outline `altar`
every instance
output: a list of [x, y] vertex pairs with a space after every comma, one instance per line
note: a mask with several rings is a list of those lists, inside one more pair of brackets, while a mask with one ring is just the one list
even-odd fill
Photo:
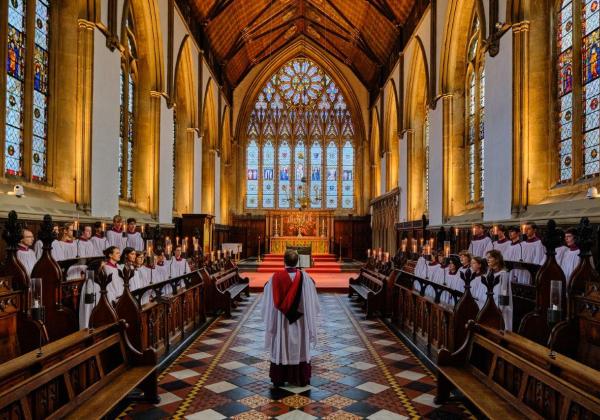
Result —
[[311, 252], [313, 255], [318, 254], [329, 254], [329, 241], [327, 237], [309, 236], [280, 236], [270, 238], [270, 254], [284, 254], [286, 249], [288, 246], [299, 247], [311, 247]]

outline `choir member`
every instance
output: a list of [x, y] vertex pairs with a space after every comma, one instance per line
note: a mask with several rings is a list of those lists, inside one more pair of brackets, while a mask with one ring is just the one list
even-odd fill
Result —
[[170, 277], [177, 277], [188, 273], [191, 271], [188, 263], [187, 259], [183, 257], [182, 250], [182, 246], [178, 244], [175, 248], [173, 258], [171, 258], [169, 267]]
[[137, 232], [136, 219], [134, 218], [128, 218], [127, 221], [127, 233], [126, 231], [127, 236], [126, 243], [127, 247], [131, 247], [137, 251], [144, 251], [145, 247], [144, 241], [140, 232]]
[[534, 222], [529, 222], [525, 224], [525, 231], [526, 239], [523, 245], [523, 261], [526, 262], [541, 265], [545, 262], [546, 257], [545, 253], [545, 249], [540, 239], [537, 234], [537, 226]]
[[462, 273], [466, 272], [466, 270], [470, 268], [472, 256], [467, 250], [463, 250], [459, 252], [460, 267], [459, 268], [459, 274]]
[[[524, 262], [523, 257], [523, 242], [521, 241], [520, 230], [519, 226], [511, 226], [509, 230], [510, 245], [503, 258], [508, 261]], [[531, 284], [531, 275], [529, 271], [517, 268], [514, 268], [510, 271], [511, 281], [522, 284]]]
[[137, 255], [136, 250], [130, 247], [126, 247], [123, 251], [121, 255], [121, 268], [127, 267], [135, 271], [133, 275], [129, 280], [129, 290], [132, 291], [142, 286], [140, 277], [138, 271], [136, 268]]
[[125, 248], [127, 240], [124, 236], [123, 227], [123, 223], [122, 219], [120, 215], [113, 216], [113, 222], [111, 230], [107, 231], [105, 237], [106, 235], [107, 243], [108, 247], [113, 246], [117, 247], [120, 249]]
[[54, 256], [54, 247], [53, 250], [53, 256], [56, 261], [66, 260], [73, 259], [77, 257], [77, 245], [74, 240], [73, 231], [73, 223], [66, 223], [60, 228], [59, 233], [59, 248], [60, 252], [56, 251], [56, 256]]
[[108, 246], [107, 241], [104, 235], [101, 222], [96, 222], [94, 225], [94, 236], [90, 240], [94, 246], [95, 251], [94, 256], [102, 256], [104, 251]]
[[[459, 257], [455, 255], [451, 255], [447, 260], [447, 266], [445, 270], [445, 285], [454, 290], [457, 290], [463, 292], [464, 290], [464, 283], [461, 278], [459, 268], [461, 267], [461, 263]], [[440, 301], [454, 306], [454, 300], [450, 294], [446, 292], [444, 292], [441, 297]]]
[[[154, 283], [162, 280], [160, 277], [160, 273], [157, 272], [154, 260], [154, 255], [150, 255], [146, 256], [144, 264], [144, 254], [140, 252], [142, 261], [138, 269], [138, 275], [140, 279], [141, 287], [145, 287]], [[149, 302], [154, 296], [153, 291], [147, 291], [142, 297], [140, 302], [142, 305]]]
[[483, 224], [478, 223], [473, 226], [473, 234], [471, 242], [469, 246], [469, 251], [473, 256], [482, 257], [484, 256], [486, 252], [492, 249], [492, 241], [485, 233]]
[[320, 310], [317, 292], [314, 282], [308, 274], [296, 268], [299, 258], [296, 250], [287, 250], [284, 256], [285, 269], [274, 273], [265, 286], [261, 313], [265, 328], [265, 351], [270, 354], [270, 366], [269, 375], [274, 386], [283, 386], [286, 381], [291, 385], [304, 387], [310, 383], [311, 369], [311, 360], [310, 347], [317, 345], [317, 324]]
[[[170, 266], [167, 262], [166, 258], [165, 253], [162, 249], [156, 251], [156, 272], [158, 273], [158, 277], [160, 277], [160, 281], [166, 280], [170, 278], [170, 274], [169, 270]], [[168, 295], [173, 293], [172, 287], [169, 283], [162, 288], [162, 295]]]
[[414, 270], [414, 275], [421, 278], [425, 278], [426, 276], [427, 268], [427, 263], [428, 263], [424, 255], [420, 255], [418, 259]]
[[[431, 281], [438, 284], [442, 284], [444, 280], [444, 271], [445, 267], [442, 265], [443, 259], [443, 255], [432, 249], [432, 261], [428, 264], [427, 268], [428, 272], [426, 277]], [[426, 288], [425, 295], [435, 299], [435, 290], [431, 286]]]
[[112, 280], [107, 287], [107, 299], [114, 305], [123, 292], [123, 280], [120, 275], [118, 266], [121, 256], [121, 252], [119, 248], [115, 246], [110, 246], [103, 252], [107, 260], [102, 266], [102, 268], [107, 275], [112, 275]]
[[493, 242], [493, 249], [497, 250], [502, 253], [503, 257], [505, 257], [506, 253], [510, 246], [511, 242], [508, 238], [507, 235], [508, 232], [506, 227], [503, 225], [499, 225], [495, 228], [498, 239]]
[[473, 276], [470, 286], [471, 286], [471, 293], [480, 309], [482, 308], [485, 302], [486, 298], [486, 292], [487, 290], [485, 286], [482, 282], [482, 276], [484, 276], [487, 271], [487, 260], [481, 257], [473, 256], [471, 260], [470, 268]]
[[[51, 244], [51, 249], [52, 247], [51, 253], [52, 257], [57, 261], [58, 261], [56, 257], [60, 257], [62, 253], [59, 242], [56, 238]], [[35, 242], [34, 249], [36, 254], [36, 258], [39, 260], [43, 253], [43, 242], [39, 239]], [[54, 224], [53, 229], [54, 234], [59, 235], [59, 226]]]
[[579, 263], [580, 259], [579, 255], [580, 251], [576, 243], [577, 230], [570, 228], [565, 233], [565, 246], [557, 249], [557, 261], [565, 274], [567, 289], [568, 290], [572, 274]]
[[83, 227], [82, 233], [80, 237], [77, 241], [77, 251], [79, 256], [84, 258], [96, 256], [97, 254], [96, 249], [92, 241], [91, 242], [92, 236], [92, 230], [91, 226], [87, 225]]
[[34, 238], [33, 233], [27, 229], [23, 229], [23, 235], [18, 245], [17, 253], [17, 257], [25, 269], [26, 273], [30, 278], [33, 268], [38, 260], [35, 253], [31, 248], [32, 244], [33, 246]]
[[[494, 300], [501, 312], [504, 320], [505, 330], [512, 331], [513, 311], [513, 303], [511, 281], [509, 272], [505, 268], [503, 256], [498, 250], [492, 250], [487, 252], [486, 257], [489, 268], [494, 274], [497, 282], [493, 289], [493, 294]], [[500, 299], [500, 295], [508, 297], [508, 301], [504, 302]]]

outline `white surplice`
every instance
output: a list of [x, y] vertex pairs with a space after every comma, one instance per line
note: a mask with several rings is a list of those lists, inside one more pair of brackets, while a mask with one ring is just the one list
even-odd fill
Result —
[[97, 256], [96, 249], [91, 239], [77, 239], [76, 244], [77, 248], [79, 257], [85, 258]]
[[108, 300], [112, 303], [117, 301], [122, 294], [124, 290], [124, 286], [123, 281], [118, 272], [121, 267], [114, 267], [105, 263], [104, 268], [104, 272], [108, 275], [112, 274], [112, 280], [107, 286], [107, 296]]
[[486, 236], [480, 239], [476, 239], [472, 240], [469, 246], [469, 252], [474, 256], [480, 257], [484, 257], [487, 252], [493, 249], [492, 240]]
[[[265, 351], [270, 352], [270, 361], [275, 364], [292, 365], [297, 365], [303, 362], [310, 362], [311, 358], [310, 351], [310, 345], [317, 346], [317, 326], [320, 309], [316, 287], [313, 281], [307, 273], [303, 272], [302, 295], [298, 310], [303, 314], [295, 323], [290, 324], [284, 314], [276, 308], [273, 300], [272, 277], [265, 286], [261, 304], [261, 312], [263, 321], [265, 325]], [[296, 273], [289, 273], [293, 282]]]
[[[82, 286], [82, 290], [80, 292], [79, 319], [79, 328], [82, 329], [88, 328], [89, 320], [93, 309], [97, 303], [100, 298], [100, 287], [97, 283], [90, 279], [86, 279]], [[85, 304], [85, 293], [94, 294], [94, 303]]]
[[493, 244], [493, 249], [499, 251], [506, 260], [506, 254], [509, 248], [510, 248], [511, 242], [509, 239], [505, 238], [504, 240], [500, 241], [494, 241]]
[[73, 259], [77, 257], [77, 246], [76, 242], [72, 241], [69, 242], [65, 241], [61, 241], [60, 240], [59, 245], [62, 251], [61, 260], [63, 260]]
[[17, 253], [17, 257], [18, 259], [24, 267], [29, 278], [33, 269], [38, 259], [34, 251], [28, 248], [23, 247], [19, 246]]
[[[161, 274], [157, 272], [156, 268], [151, 268], [147, 266], [142, 266], [137, 269], [139, 281], [140, 281], [140, 288], [150, 285], [162, 280]], [[152, 291], [147, 291], [142, 297], [140, 302], [142, 305], [149, 302], [154, 295]]]
[[565, 275], [567, 289], [571, 280], [570, 278], [580, 261], [580, 257], [579, 256], [580, 252], [579, 248], [575, 247], [571, 249], [567, 247], [561, 247], [557, 250], [557, 254], [556, 258], [559, 265], [562, 269]]
[[[526, 256], [524, 252], [524, 243], [520, 241], [516, 242], [512, 242], [506, 251], [506, 255], [504, 257], [505, 261], [522, 262], [529, 262], [525, 260]], [[510, 272], [511, 281], [521, 284], [531, 284], [532, 282], [531, 275], [529, 271], [522, 269], [512, 269]], [[529, 248], [530, 252], [533, 248]]]
[[123, 232], [118, 232], [114, 230], [110, 230], [105, 233], [107, 244], [107, 248], [111, 246], [115, 246], [119, 248], [121, 251], [126, 247], [127, 240], [128, 239], [123, 237]]
[[144, 241], [140, 232], [136, 232], [132, 233], [127, 232], [126, 245], [128, 247], [130, 247], [134, 249], [139, 252], [140, 252], [144, 251], [145, 247]]
[[95, 250], [94, 252], [94, 256], [101, 256], [103, 255], [103, 251], [108, 247], [108, 243], [106, 238], [102, 236], [101, 237], [95, 236], [93, 236], [90, 240], [90, 241], [93, 245]]

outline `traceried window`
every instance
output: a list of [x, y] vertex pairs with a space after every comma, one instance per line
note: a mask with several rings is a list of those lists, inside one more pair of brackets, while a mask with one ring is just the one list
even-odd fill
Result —
[[[49, 46], [50, 0], [8, 0], [7, 26], [7, 47], [5, 73], [5, 117], [3, 135], [0, 139], [4, 141], [3, 166], [5, 176], [21, 177], [32, 181], [47, 182], [48, 124], [49, 73]], [[28, 32], [26, 28], [33, 28], [32, 33]], [[32, 83], [26, 81], [31, 77]], [[0, 70], [0, 80], [3, 75]]]
[[135, 151], [136, 81], [137, 79], [136, 68], [137, 55], [136, 50], [135, 29], [130, 11], [122, 32], [122, 40], [125, 44], [125, 49], [122, 53], [120, 83], [121, 94], [120, 99], [120, 124], [118, 176], [119, 180], [119, 197], [124, 200], [133, 201], [133, 178]]
[[[287, 63], [274, 73], [257, 95], [247, 126], [247, 171], [255, 169], [262, 174], [261, 178], [251, 179], [249, 175], [246, 182], [246, 208], [273, 208], [354, 209], [355, 177], [354, 126], [346, 100], [333, 79], [311, 60], [304, 58], [296, 58]], [[250, 154], [255, 151], [262, 159], [250, 159]], [[272, 161], [266, 156], [274, 156]]]
[[472, 203], [484, 200], [484, 173], [485, 161], [484, 156], [485, 136], [484, 123], [485, 115], [484, 111], [485, 99], [484, 93], [485, 87], [485, 72], [483, 52], [481, 48], [481, 35], [479, 17], [475, 14], [471, 28], [467, 54], [466, 101], [466, 151], [468, 194], [468, 201]]
[[[558, 182], [564, 184], [576, 182], [581, 179], [591, 178], [600, 175], [600, 118], [599, 111], [600, 87], [600, 13], [598, 0], [582, 0], [574, 2], [570, 0], [563, 0], [558, 10], [556, 35], [557, 55], [559, 129], [558, 144]], [[580, 18], [580, 24], [575, 24]]]

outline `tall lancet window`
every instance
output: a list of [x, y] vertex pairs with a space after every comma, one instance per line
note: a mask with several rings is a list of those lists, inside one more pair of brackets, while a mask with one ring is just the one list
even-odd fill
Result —
[[135, 31], [133, 19], [130, 11], [122, 32], [122, 42], [125, 50], [122, 52], [120, 86], [121, 91], [120, 106], [120, 126], [119, 149], [119, 164], [118, 168], [119, 182], [119, 198], [133, 202], [134, 198], [133, 190], [134, 185], [135, 139], [136, 95], [137, 69], [137, 57]]
[[[271, 76], [257, 94], [248, 119], [246, 135], [247, 152], [246, 209], [270, 208], [355, 209], [355, 130], [351, 114], [345, 98], [336, 82], [313, 61], [305, 58], [296, 58], [286, 63]], [[255, 154], [262, 156], [262, 160], [249, 158]], [[263, 176], [259, 179], [253, 175], [255, 170]], [[262, 200], [257, 196], [262, 194]]]
[[574, 183], [583, 179], [592, 178], [600, 174], [600, 117], [599, 113], [600, 91], [600, 8], [598, 0], [582, 0], [578, 2], [563, 0], [558, 8], [556, 21], [557, 71], [558, 78], [557, 83], [559, 120], [557, 179], [560, 184]]
[[485, 162], [484, 158], [485, 140], [484, 120], [485, 116], [484, 110], [485, 100], [484, 92], [485, 88], [485, 78], [484, 53], [481, 48], [482, 41], [479, 18], [475, 13], [471, 27], [470, 36], [467, 51], [467, 73], [465, 90], [466, 94], [466, 154], [468, 189], [468, 202], [475, 203], [484, 199], [484, 172]]
[[5, 75], [5, 112], [4, 125], [0, 139], [4, 145], [3, 162], [4, 176], [19, 177], [38, 182], [47, 182], [48, 124], [49, 75], [49, 48], [50, 0], [9, 0], [7, 14], [0, 14], [6, 21], [1, 24], [7, 28], [6, 60], [5, 73], [0, 70], [0, 81]]

